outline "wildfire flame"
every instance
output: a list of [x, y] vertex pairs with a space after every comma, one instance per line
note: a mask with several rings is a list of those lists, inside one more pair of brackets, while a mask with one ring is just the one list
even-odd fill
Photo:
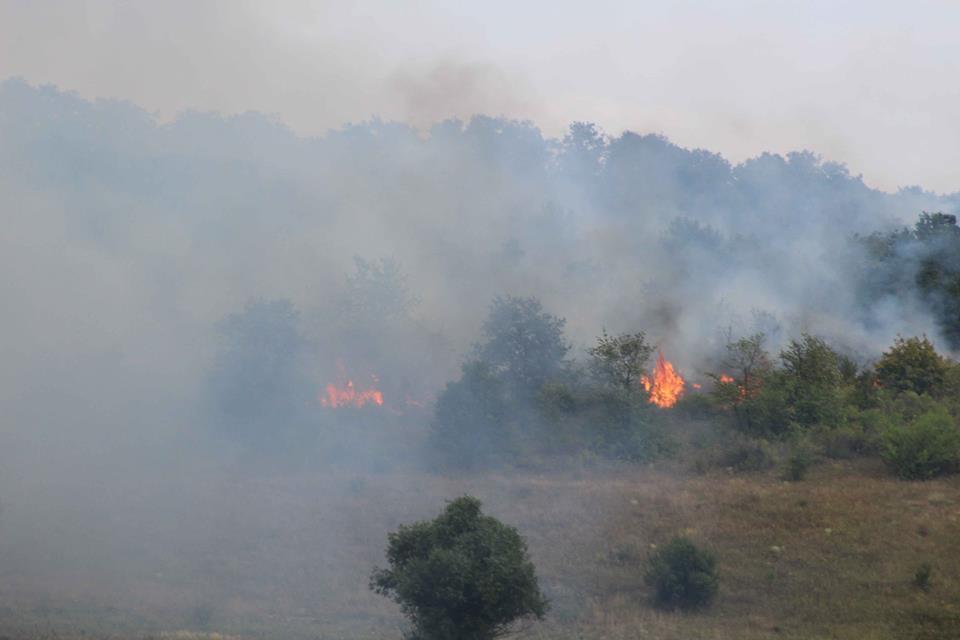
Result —
[[651, 379], [645, 375], [641, 377], [641, 384], [649, 394], [649, 402], [663, 408], [673, 407], [684, 392], [685, 381], [676, 371], [671, 363], [665, 359], [661, 351], [658, 355]]
[[[382, 392], [376, 388], [378, 380], [376, 376], [372, 376], [373, 385], [369, 388], [363, 389], [358, 389], [352, 379], [347, 379], [345, 383], [335, 384], [328, 384], [319, 395], [318, 399], [322, 407], [329, 408], [354, 407], [359, 408], [368, 404], [383, 405], [384, 401]], [[342, 363], [338, 362], [338, 368], [343, 375], [343, 368]]]
[[[718, 379], [719, 383], [724, 384], [735, 384], [735, 379], [731, 376], [725, 373], [721, 373]], [[747, 396], [747, 392], [746, 388], [742, 385], [737, 384], [738, 396], [738, 402], [744, 400]]]

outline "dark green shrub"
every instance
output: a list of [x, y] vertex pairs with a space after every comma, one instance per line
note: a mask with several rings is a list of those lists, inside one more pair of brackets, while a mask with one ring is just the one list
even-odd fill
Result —
[[815, 438], [825, 457], [832, 459], [849, 459], [860, 456], [869, 455], [877, 452], [879, 447], [878, 440], [879, 431], [861, 424], [852, 424], [834, 429], [825, 429], [816, 433]]
[[946, 410], [941, 408], [924, 414], [906, 426], [889, 428], [883, 435], [883, 457], [886, 462], [902, 479], [915, 480], [929, 479], [943, 474], [957, 471], [960, 461], [960, 430], [953, 419]]
[[659, 606], [666, 608], [695, 609], [708, 605], [716, 595], [718, 588], [718, 578], [715, 565], [715, 560], [712, 554], [695, 546], [688, 538], [678, 537], [654, 552], [650, 557], [645, 579], [647, 584], [654, 589], [655, 602]]
[[374, 570], [369, 585], [375, 592], [395, 599], [414, 627], [408, 637], [417, 640], [491, 640], [508, 632], [515, 621], [532, 618], [542, 619], [549, 605], [542, 594], [523, 539], [516, 530], [481, 512], [481, 503], [476, 498], [465, 496], [452, 501], [436, 519], [403, 526], [388, 536], [387, 558], [390, 568]]
[[806, 442], [801, 442], [795, 444], [786, 460], [782, 476], [784, 480], [793, 481], [800, 481], [804, 479], [808, 470], [816, 463], [817, 459], [816, 453], [812, 446]]
[[439, 467], [454, 466], [460, 468], [470, 468], [488, 466], [501, 459], [511, 446], [504, 384], [484, 362], [470, 362], [463, 366], [461, 379], [447, 384], [437, 399], [430, 437], [430, 450]]
[[926, 562], [921, 564], [915, 572], [913, 581], [915, 586], [923, 591], [929, 591], [931, 585], [932, 565]]
[[775, 466], [777, 461], [776, 452], [770, 443], [762, 439], [739, 436], [733, 436], [724, 446], [718, 457], [717, 462], [720, 466], [739, 472], [754, 472], [767, 470]]

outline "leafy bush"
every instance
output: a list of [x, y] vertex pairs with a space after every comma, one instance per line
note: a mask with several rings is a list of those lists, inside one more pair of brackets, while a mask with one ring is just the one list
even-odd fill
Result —
[[783, 372], [791, 420], [805, 427], [820, 424], [835, 425], [840, 421], [843, 411], [843, 404], [840, 392], [841, 373], [839, 356], [824, 340], [804, 333], [799, 340], [792, 340], [780, 356], [783, 366]]
[[799, 481], [804, 479], [808, 470], [817, 462], [817, 453], [811, 444], [805, 439], [794, 444], [786, 460], [782, 478], [789, 481]]
[[708, 605], [716, 595], [718, 588], [718, 578], [715, 566], [715, 560], [712, 554], [695, 546], [688, 538], [678, 537], [654, 552], [650, 558], [645, 578], [647, 584], [653, 588], [656, 605], [667, 608], [695, 609]]
[[847, 459], [876, 453], [879, 447], [878, 436], [881, 430], [869, 425], [879, 422], [875, 417], [872, 409], [869, 416], [861, 422], [847, 425], [833, 429], [824, 429], [816, 432], [815, 439], [825, 457], [832, 459]]
[[924, 561], [917, 569], [914, 575], [914, 585], [923, 591], [929, 591], [931, 585], [932, 565]]
[[753, 472], [766, 470], [775, 466], [777, 459], [776, 453], [770, 443], [762, 439], [739, 436], [733, 436], [728, 442], [720, 453], [717, 461], [720, 466], [739, 472]]
[[919, 394], [936, 394], [940, 391], [949, 367], [948, 362], [938, 354], [930, 340], [925, 336], [905, 339], [898, 336], [893, 346], [884, 353], [876, 365], [877, 379], [883, 387], [901, 392], [910, 391]]
[[376, 569], [371, 576], [370, 588], [379, 594], [394, 598], [414, 627], [409, 638], [419, 640], [488, 640], [504, 635], [515, 621], [532, 618], [542, 619], [549, 605], [542, 594], [523, 539], [516, 530], [481, 512], [481, 503], [475, 497], [465, 496], [452, 501], [436, 519], [404, 526], [389, 535], [387, 554], [389, 569]]
[[889, 428], [883, 435], [883, 456], [888, 465], [903, 479], [914, 480], [921, 480], [956, 471], [960, 465], [960, 431], [951, 416], [943, 409], [937, 409], [924, 414], [906, 426]]
[[660, 426], [641, 393], [617, 387], [581, 387], [575, 389], [561, 384], [548, 384], [541, 391], [539, 402], [542, 419], [551, 423], [545, 430], [544, 439], [566, 441], [574, 451], [587, 449], [605, 458], [632, 461], [646, 461], [674, 453], [677, 443]]

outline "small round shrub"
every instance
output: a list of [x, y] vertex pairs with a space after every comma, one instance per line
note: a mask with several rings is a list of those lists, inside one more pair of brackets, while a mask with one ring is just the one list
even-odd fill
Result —
[[449, 503], [443, 513], [433, 520], [404, 525], [388, 536], [387, 556], [389, 568], [374, 570], [370, 582], [371, 589], [396, 601], [410, 620], [413, 628], [408, 638], [419, 640], [492, 640], [508, 633], [516, 621], [543, 618], [549, 604], [541, 592], [525, 542], [516, 529], [482, 513], [480, 500], [469, 496], [463, 496]]
[[724, 446], [719, 455], [718, 462], [721, 466], [739, 472], [755, 472], [767, 470], [775, 466], [777, 461], [777, 454], [769, 442], [760, 438], [751, 438], [743, 436], [733, 436]]
[[660, 607], [674, 609], [694, 609], [704, 607], [712, 601], [718, 591], [718, 579], [715, 566], [715, 559], [712, 554], [695, 546], [693, 542], [683, 537], [677, 537], [651, 555], [645, 578], [647, 584], [654, 589], [655, 603]]
[[931, 586], [932, 565], [924, 561], [917, 569], [914, 575], [913, 584], [919, 589], [926, 592], [930, 590]]
[[960, 468], [960, 431], [952, 418], [945, 409], [937, 409], [923, 414], [906, 426], [889, 428], [883, 435], [883, 459], [903, 480], [924, 480], [948, 473], [955, 472]]

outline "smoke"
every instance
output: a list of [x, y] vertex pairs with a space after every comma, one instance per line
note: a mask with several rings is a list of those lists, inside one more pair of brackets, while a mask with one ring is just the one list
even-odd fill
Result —
[[[230, 583], [242, 570], [220, 566], [184, 567], [188, 557], [243, 558], [256, 540], [255, 556], [276, 545], [270, 518], [296, 517], [296, 527], [318, 526], [297, 548], [319, 547], [313, 565], [337, 573], [353, 524], [349, 513], [333, 526], [322, 518], [248, 505], [246, 483], [252, 473], [269, 475], [284, 464], [229, 447], [223, 433], [255, 432], [300, 446], [303, 464], [322, 462], [337, 468], [337, 487], [316, 487], [298, 479], [296, 492], [317, 492], [313, 510], [346, 508], [354, 477], [417, 464], [409, 435], [425, 429], [433, 395], [458, 372], [495, 295], [536, 296], [549, 312], [566, 318], [569, 339], [582, 349], [602, 331], [645, 331], [682, 370], [697, 371], [717, 353], [724, 335], [766, 331], [773, 346], [806, 330], [866, 358], [874, 356], [898, 333], [940, 335], [926, 307], [887, 297], [865, 307], [857, 292], [859, 251], [849, 238], [912, 223], [920, 210], [959, 211], [960, 195], [938, 195], [914, 188], [888, 194], [870, 188], [844, 167], [805, 153], [760, 156], [736, 165], [709, 151], [681, 148], [662, 136], [628, 133], [608, 138], [595, 126], [575, 124], [564, 139], [546, 138], [534, 124], [484, 116], [438, 122], [422, 129], [376, 120], [342, 127], [318, 138], [301, 137], [267, 116], [185, 112], [165, 124], [131, 104], [86, 99], [10, 79], [0, 89], [0, 265], [4, 311], [0, 336], [0, 401], [5, 409], [0, 448], [3, 550], [17, 588], [55, 600], [88, 579], [102, 586], [101, 602], [126, 602], [129, 585], [153, 585], [170, 608], [187, 607], [160, 573], [171, 572], [218, 605], [265, 591]], [[437, 102], [436, 96], [496, 92], [511, 81], [491, 69], [440, 67], [424, 81], [398, 75], [393, 80], [409, 109], [433, 121], [476, 101]], [[324, 413], [317, 394], [345, 376], [378, 389], [399, 430], [385, 434], [353, 414]], [[269, 587], [286, 594], [323, 575], [297, 576]], [[300, 442], [296, 425], [313, 424], [319, 414], [327, 430]], [[137, 560], [105, 569], [118, 556]]]

